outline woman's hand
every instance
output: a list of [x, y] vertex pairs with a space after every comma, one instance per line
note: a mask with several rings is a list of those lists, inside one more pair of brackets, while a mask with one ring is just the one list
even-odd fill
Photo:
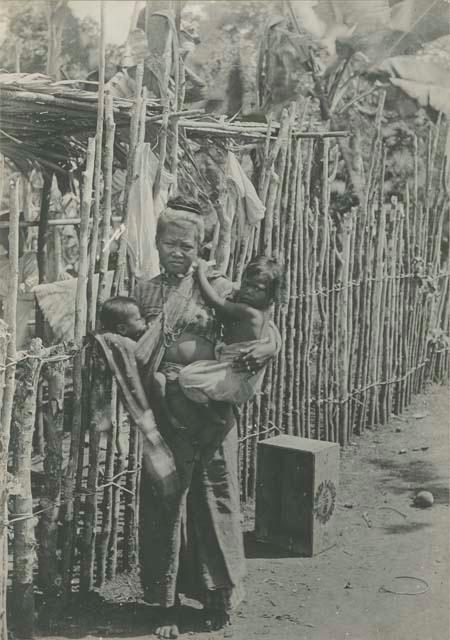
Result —
[[275, 342], [269, 341], [262, 341], [251, 346], [241, 349], [241, 354], [235, 360], [233, 365], [236, 371], [247, 372], [251, 374], [254, 374], [266, 365], [276, 355], [277, 349]]

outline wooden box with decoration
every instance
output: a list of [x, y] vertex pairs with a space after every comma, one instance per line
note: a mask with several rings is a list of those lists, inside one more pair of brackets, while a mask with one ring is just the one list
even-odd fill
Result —
[[280, 435], [258, 443], [255, 529], [257, 541], [273, 545], [298, 555], [313, 556], [333, 546], [336, 541], [336, 516], [339, 467], [339, 444], [314, 440], [288, 435]]

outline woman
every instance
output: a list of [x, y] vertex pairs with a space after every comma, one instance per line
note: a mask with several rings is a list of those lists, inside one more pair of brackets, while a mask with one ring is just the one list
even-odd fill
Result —
[[[165, 609], [165, 619], [157, 630], [158, 638], [172, 638], [178, 635], [177, 619], [178, 593], [198, 600], [204, 605], [205, 621], [211, 629], [221, 629], [230, 623], [230, 610], [242, 600], [245, 566], [241, 528], [237, 460], [237, 430], [232, 406], [216, 402], [208, 406], [194, 403], [186, 398], [178, 386], [177, 376], [183, 366], [201, 360], [214, 360], [214, 347], [220, 333], [213, 312], [204, 302], [193, 274], [193, 268], [203, 240], [203, 224], [198, 204], [178, 199], [170, 201], [157, 226], [157, 243], [162, 273], [155, 278], [137, 284], [135, 293], [142, 315], [150, 322], [163, 311], [164, 355], [159, 369], [166, 377], [165, 403], [174, 419], [168, 420], [166, 411], [153, 399], [153, 408], [158, 427], [173, 453], [181, 483], [181, 491], [173, 501], [163, 501], [147, 475], [143, 471], [141, 505], [141, 574], [146, 600]], [[272, 342], [258, 345], [244, 353], [238, 365], [254, 372], [276, 354], [280, 338], [275, 329]], [[231, 292], [231, 282], [216, 273], [211, 276], [213, 287], [224, 296]], [[164, 315], [165, 302], [177, 299], [177, 318], [170, 317], [170, 327]]]

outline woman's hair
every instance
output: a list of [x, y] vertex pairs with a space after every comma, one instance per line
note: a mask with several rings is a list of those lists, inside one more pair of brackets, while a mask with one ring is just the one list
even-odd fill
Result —
[[266, 256], [258, 256], [249, 262], [245, 269], [244, 273], [246, 278], [251, 278], [257, 276], [263, 276], [267, 278], [268, 290], [271, 302], [279, 299], [281, 291], [283, 273], [283, 269], [277, 260]]
[[169, 200], [165, 209], [158, 219], [156, 233], [156, 238], [160, 237], [169, 226], [177, 226], [180, 224], [191, 224], [195, 229], [199, 245], [203, 242], [205, 233], [204, 222], [200, 205], [196, 200], [179, 196]]
[[139, 308], [137, 301], [133, 298], [122, 296], [117, 296], [106, 300], [101, 309], [100, 314], [100, 320], [103, 330], [114, 332], [119, 324], [128, 322], [128, 320], [131, 307]]

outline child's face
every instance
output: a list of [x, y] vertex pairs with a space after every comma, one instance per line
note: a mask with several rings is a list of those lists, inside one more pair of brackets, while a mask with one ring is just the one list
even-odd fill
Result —
[[129, 308], [128, 316], [126, 322], [119, 324], [117, 328], [118, 333], [126, 337], [136, 340], [142, 336], [146, 329], [146, 325], [145, 321], [142, 317], [138, 308], [133, 306]]
[[247, 304], [252, 307], [259, 309], [263, 309], [269, 306], [271, 301], [270, 294], [270, 278], [264, 274], [255, 274], [248, 276], [244, 273], [241, 286], [238, 295], [238, 301]]

